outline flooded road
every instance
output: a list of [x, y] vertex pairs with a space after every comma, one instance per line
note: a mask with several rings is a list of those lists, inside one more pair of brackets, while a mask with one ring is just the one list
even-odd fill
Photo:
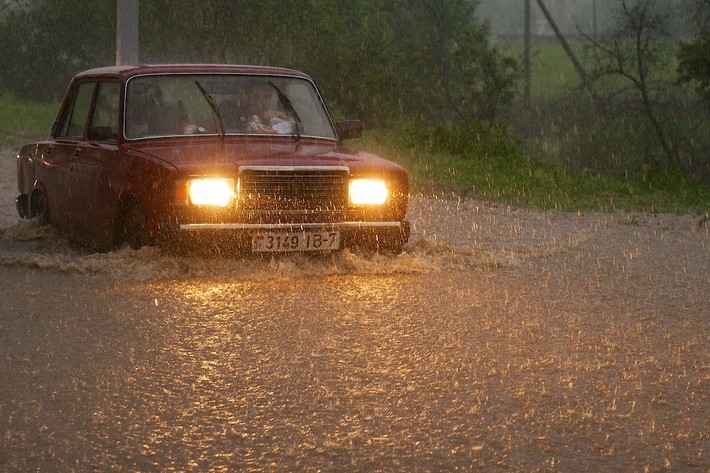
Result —
[[[176, 256], [151, 248], [95, 254], [70, 245], [51, 229], [17, 221], [10, 204], [0, 204], [0, 469], [7, 471], [442, 471], [462, 470], [655, 471], [661, 470], [706, 471], [710, 468], [710, 309], [710, 233], [707, 225], [693, 216], [543, 213], [431, 196], [414, 196], [409, 212], [414, 232], [403, 256], [366, 256], [346, 251], [323, 257], [290, 256], [271, 260], [230, 255]], [[13, 196], [12, 175], [5, 175], [0, 191]]]

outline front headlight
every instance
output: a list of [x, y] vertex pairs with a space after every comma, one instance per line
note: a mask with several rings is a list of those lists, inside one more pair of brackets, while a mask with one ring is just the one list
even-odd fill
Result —
[[388, 195], [388, 189], [385, 181], [378, 179], [352, 179], [349, 185], [349, 200], [351, 205], [359, 206], [360, 205], [382, 205], [387, 201]]
[[235, 180], [230, 178], [197, 178], [184, 181], [184, 187], [180, 185], [176, 196], [176, 200], [199, 206], [210, 206], [225, 207], [231, 204], [236, 196], [237, 188], [235, 184]]

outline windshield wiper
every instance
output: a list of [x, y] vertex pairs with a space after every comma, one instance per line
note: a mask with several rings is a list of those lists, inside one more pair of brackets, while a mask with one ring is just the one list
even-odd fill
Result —
[[214, 113], [217, 118], [219, 124], [219, 128], [222, 145], [224, 143], [226, 133], [224, 123], [220, 111], [215, 99], [210, 95], [200, 83], [199, 81], [195, 80], [196, 85]]
[[292, 115], [295, 120], [295, 134], [292, 135], [295, 141], [299, 142], [301, 137], [300, 130], [302, 122], [299, 116], [292, 103], [286, 94], [282, 92], [278, 86], [271, 80], [268, 80], [268, 83], [276, 92], [280, 102], [284, 107], [287, 113]]

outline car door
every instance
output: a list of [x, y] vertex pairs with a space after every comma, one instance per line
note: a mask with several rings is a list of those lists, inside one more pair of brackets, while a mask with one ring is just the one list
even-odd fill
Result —
[[49, 197], [52, 221], [73, 240], [101, 247], [109, 246], [112, 233], [111, 228], [115, 211], [114, 199], [109, 192], [109, 177], [107, 173], [117, 152], [117, 140], [119, 119], [120, 83], [108, 80], [91, 80], [76, 84], [72, 94], [72, 99], [65, 111], [56, 131], [54, 143], [49, 151], [49, 156], [55, 169], [57, 183]]
[[112, 172], [118, 153], [117, 143], [119, 119], [120, 83], [101, 79], [96, 85], [85, 134], [82, 140], [78, 142], [73, 155], [73, 161], [70, 170], [70, 180], [74, 186], [72, 198], [77, 202], [73, 212], [73, 234], [76, 239], [103, 248], [107, 247], [111, 244], [113, 222], [119, 190], [112, 186]]
[[45, 190], [49, 206], [51, 220], [61, 231], [74, 240], [76, 231], [78, 218], [80, 197], [82, 191], [75, 180], [73, 171], [77, 157], [81, 155], [85, 133], [95, 89], [96, 81], [88, 81], [74, 84], [65, 107], [56, 128], [53, 141], [46, 149], [44, 155], [44, 167], [51, 170], [51, 174], [46, 177]]

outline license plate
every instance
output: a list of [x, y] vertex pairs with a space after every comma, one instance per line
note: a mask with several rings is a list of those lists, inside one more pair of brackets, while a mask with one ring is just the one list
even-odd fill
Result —
[[337, 231], [303, 231], [301, 232], [266, 232], [253, 235], [252, 240], [252, 251], [257, 252], [277, 252], [300, 251], [314, 251], [337, 250], [340, 246], [340, 233]]

